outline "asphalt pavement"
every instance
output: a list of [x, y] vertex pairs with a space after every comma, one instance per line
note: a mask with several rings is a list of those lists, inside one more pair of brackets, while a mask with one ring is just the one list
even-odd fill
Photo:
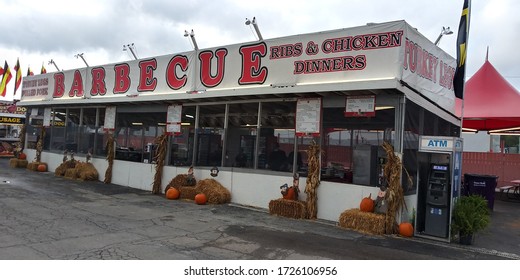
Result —
[[154, 195], [149, 192], [100, 182], [87, 182], [54, 176], [52, 172], [35, 172], [20, 168], [11, 168], [8, 163], [9, 159], [0, 159], [0, 260], [315, 260], [443, 260], [447, 259], [470, 260], [497, 260], [520, 259], [520, 203], [496, 199], [490, 225], [487, 231], [477, 236], [474, 245], [469, 246], [430, 240], [422, 238], [404, 238], [397, 235], [379, 236], [363, 234], [338, 227], [334, 222], [291, 219], [271, 215], [264, 209], [253, 209], [236, 205], [197, 205], [191, 200], [168, 200], [162, 195]]

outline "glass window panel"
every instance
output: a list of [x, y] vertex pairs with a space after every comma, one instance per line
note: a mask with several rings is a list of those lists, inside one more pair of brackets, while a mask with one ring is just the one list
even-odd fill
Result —
[[295, 136], [294, 132], [296, 108], [296, 102], [268, 102], [262, 104], [261, 127], [260, 132], [258, 164], [258, 169], [269, 169], [275, 171], [292, 172], [293, 158], [288, 159], [289, 154], [294, 155]]
[[[66, 109], [53, 109], [51, 117], [51, 128], [50, 151], [65, 151], [65, 135], [66, 113]], [[47, 130], [46, 134], [50, 133]]]
[[242, 103], [240, 104], [230, 104], [229, 106], [228, 127], [226, 133], [226, 155], [225, 166], [229, 166], [245, 168], [253, 168], [254, 166], [258, 114], [259, 103]]
[[200, 106], [199, 117], [198, 142], [196, 160], [196, 165], [201, 166], [221, 166], [222, 160], [222, 149], [224, 126], [225, 105], [214, 105]]
[[196, 106], [183, 106], [182, 110], [181, 125], [181, 133], [176, 135], [172, 136], [171, 142], [170, 153], [170, 159], [169, 164], [176, 166], [192, 166], [193, 151], [194, 137], [195, 126]]
[[380, 158], [386, 156], [381, 146], [385, 140], [393, 144], [394, 136], [395, 110], [392, 106], [382, 110], [376, 110], [376, 117], [345, 117], [343, 107], [336, 108], [323, 108], [323, 129], [321, 145], [322, 152], [321, 177], [323, 181], [330, 181], [375, 186], [379, 183], [382, 166], [379, 161]]

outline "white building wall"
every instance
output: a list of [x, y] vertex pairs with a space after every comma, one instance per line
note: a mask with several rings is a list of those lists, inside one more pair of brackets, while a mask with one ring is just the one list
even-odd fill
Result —
[[[281, 198], [280, 186], [286, 183], [292, 185], [292, 175], [286, 175], [245, 173], [226, 171], [220, 171], [217, 177], [211, 178], [209, 168], [194, 168], [194, 175], [197, 180], [212, 178], [216, 180], [231, 192], [231, 203], [267, 210], [271, 200]], [[367, 197], [371, 194], [376, 199], [379, 188], [322, 181], [317, 191], [318, 197], [317, 203], [318, 211], [318, 219], [337, 222], [341, 213], [346, 210], [359, 207], [362, 198]], [[152, 185], [155, 172], [155, 165], [151, 164], [114, 160], [111, 183], [148, 191], [152, 191]], [[162, 191], [172, 179], [179, 174], [184, 174], [188, 173], [188, 167], [182, 167], [164, 166], [161, 188]], [[42, 161], [48, 163], [48, 171], [53, 172], [62, 162], [63, 156], [58, 154], [42, 152]], [[99, 174], [99, 180], [103, 182], [108, 164], [105, 158], [92, 158], [92, 162]], [[305, 189], [306, 177], [300, 177], [300, 193], [299, 200], [306, 201]], [[415, 207], [414, 197], [407, 197], [408, 213]], [[27, 149], [25, 151], [29, 159], [34, 159], [36, 150]], [[75, 156], [76, 160], [85, 161], [84, 157]]]

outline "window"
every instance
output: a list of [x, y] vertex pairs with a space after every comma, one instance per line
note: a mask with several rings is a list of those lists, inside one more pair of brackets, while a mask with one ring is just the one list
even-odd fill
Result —
[[223, 140], [224, 130], [225, 108], [225, 104], [220, 104], [218, 105], [209, 105], [199, 106], [199, 126], [197, 132], [197, 145], [195, 162], [197, 166], [222, 166]]
[[182, 110], [181, 125], [181, 134], [175, 135], [171, 138], [170, 157], [169, 164], [176, 166], [191, 166], [193, 157], [194, 137], [195, 126], [196, 110], [196, 106], [183, 106]]
[[351, 183], [361, 185], [378, 186], [382, 167], [380, 160], [386, 155], [381, 146], [385, 140], [394, 145], [395, 109], [391, 106], [385, 106], [385, 109], [377, 110], [375, 117], [344, 117], [344, 107], [330, 108], [323, 108], [323, 130], [321, 142], [322, 156], [322, 161], [321, 166], [322, 172], [321, 177], [323, 181], [329, 181]]
[[226, 153], [225, 166], [244, 168], [254, 168], [256, 142], [257, 134], [259, 102], [253, 103], [229, 104], [228, 123], [226, 134]]

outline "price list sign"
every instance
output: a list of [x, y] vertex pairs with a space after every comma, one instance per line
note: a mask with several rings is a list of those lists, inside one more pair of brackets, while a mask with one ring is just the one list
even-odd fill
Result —
[[346, 104], [344, 116], [348, 117], [375, 117], [375, 96], [350, 96], [346, 98]]
[[172, 135], [180, 134], [181, 132], [182, 107], [182, 105], [169, 105], [167, 111], [167, 121], [166, 130], [167, 134]]
[[296, 123], [295, 132], [297, 136], [307, 136], [305, 135], [317, 136], [320, 134], [321, 120], [321, 98], [305, 98], [303, 99], [298, 99], [297, 103], [296, 116]]

